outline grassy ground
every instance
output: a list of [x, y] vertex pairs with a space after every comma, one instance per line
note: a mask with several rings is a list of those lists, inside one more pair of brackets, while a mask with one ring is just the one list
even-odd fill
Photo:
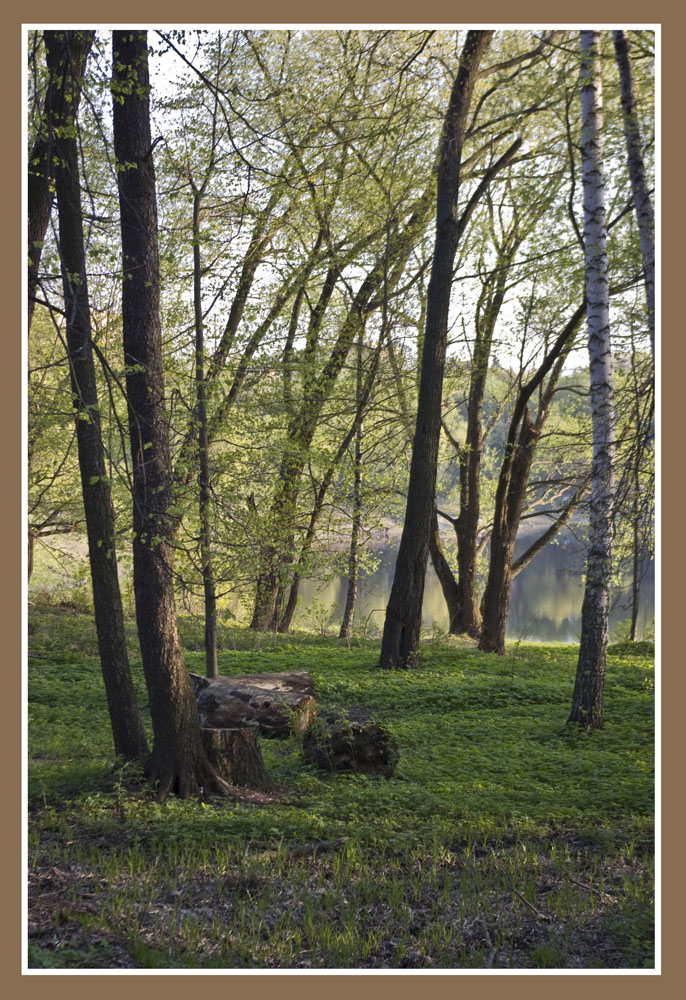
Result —
[[[262, 753], [276, 788], [264, 799], [156, 802], [135, 770], [114, 760], [92, 618], [63, 608], [32, 608], [29, 652], [29, 966], [40, 968], [653, 968], [653, 646], [639, 643], [612, 647], [608, 661], [605, 728], [592, 734], [565, 726], [578, 651], [566, 646], [519, 644], [504, 658], [481, 654], [464, 644], [436, 639], [425, 644], [421, 670], [395, 673], [377, 671], [378, 642], [310, 635], [260, 636], [238, 626], [221, 629], [220, 674], [306, 669], [313, 675], [320, 707], [366, 706], [393, 731], [401, 747], [400, 762], [392, 779], [321, 772], [304, 763], [297, 740], [262, 740]], [[198, 621], [181, 621], [189, 668], [203, 673], [202, 629]], [[132, 626], [132, 669], [142, 705], [147, 700]]]

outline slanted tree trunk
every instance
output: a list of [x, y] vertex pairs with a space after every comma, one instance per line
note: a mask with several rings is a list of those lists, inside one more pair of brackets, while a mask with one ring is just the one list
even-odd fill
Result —
[[[30, 330], [38, 285], [38, 277], [43, 245], [50, 218], [54, 195], [53, 184], [55, 157], [54, 143], [56, 138], [52, 121], [62, 119], [67, 115], [76, 120], [81, 94], [81, 85], [88, 57], [95, 35], [94, 31], [54, 32], [44, 33], [44, 40], [51, 36], [53, 55], [50, 60], [49, 79], [39, 131], [29, 155], [27, 192], [28, 196], [28, 326]], [[59, 58], [63, 61], [57, 62], [55, 43], [64, 39], [66, 35], [70, 36], [67, 44], [59, 44]], [[65, 79], [69, 80], [70, 105], [65, 107]]]
[[[529, 476], [539, 439], [567, 356], [571, 347], [575, 333], [586, 311], [585, 301], [570, 318], [532, 377], [520, 388], [511, 419], [497, 486], [490, 549], [489, 569], [482, 602], [482, 627], [479, 643], [480, 650], [504, 655], [505, 650], [505, 632], [509, 608], [510, 591], [513, 575], [513, 554], [524, 505]], [[535, 390], [542, 386], [548, 373], [548, 381], [541, 393], [536, 421], [531, 420], [528, 404]], [[526, 560], [531, 561], [544, 544], [533, 544]], [[549, 540], [556, 532], [548, 530], [541, 538]]]
[[588, 483], [583, 476], [577, 486], [575, 494], [564, 505], [559, 514], [547, 529], [531, 543], [525, 551], [512, 563], [510, 576], [513, 581], [559, 533], [568, 523], [573, 513], [578, 507], [586, 495]]
[[382, 668], [412, 667], [417, 664], [425, 577], [435, 500], [435, 487], [441, 423], [442, 393], [454, 259], [459, 242], [475, 206], [497, 172], [509, 162], [519, 145], [519, 140], [488, 170], [460, 217], [457, 209], [462, 149], [467, 129], [469, 110], [480, 62], [491, 41], [493, 31], [468, 31], [443, 128], [438, 167], [436, 237], [427, 300], [426, 324], [422, 354], [417, 416], [413, 444], [405, 519], [384, 626], [380, 664]]
[[133, 470], [133, 570], [137, 625], [154, 732], [154, 746], [146, 771], [162, 797], [175, 790], [181, 797], [223, 790], [224, 783], [204, 752], [194, 692], [186, 670], [178, 630], [173, 589], [172, 502], [172, 468], [164, 396], [163, 358], [159, 304], [159, 263], [155, 176], [150, 128], [148, 55], [146, 31], [113, 31], [113, 104], [114, 148], [117, 161], [123, 261], [122, 311], [129, 425]]
[[646, 180], [641, 143], [641, 138], [636, 106], [633, 77], [627, 34], [622, 30], [614, 30], [613, 37], [617, 64], [619, 69], [621, 98], [628, 167], [639, 234], [644, 273], [649, 328], [653, 361], [655, 352], [654, 342], [655, 281], [654, 272], [654, 213]]
[[54, 104], [47, 112], [46, 125], [52, 137], [53, 169], [59, 217], [59, 247], [66, 318], [66, 334], [82, 493], [88, 540], [88, 547], [99, 653], [116, 753], [129, 761], [141, 758], [147, 753], [147, 743], [129, 666], [117, 566], [114, 517], [109, 480], [107, 476], [91, 338], [90, 310], [81, 207], [75, 108], [79, 82], [73, 76], [74, 57], [71, 52], [78, 31], [46, 31], [44, 36]]
[[602, 155], [602, 92], [597, 32], [581, 31], [582, 129], [581, 144], [584, 208], [584, 240], [586, 263], [586, 293], [593, 436], [592, 479], [589, 518], [589, 544], [585, 589], [582, 610], [580, 651], [569, 720], [590, 729], [600, 728], [603, 724], [603, 693], [608, 635], [609, 595], [612, 562], [614, 482], [613, 475], [615, 431], [609, 310], [609, 292], [606, 245], [607, 240], [604, 177]]
[[439, 581], [448, 610], [449, 624], [449, 633], [458, 635], [461, 633], [461, 624], [462, 620], [460, 600], [460, 591], [444, 552], [440, 536], [437, 511], [434, 509], [431, 532], [429, 542], [429, 549], [433, 567]]

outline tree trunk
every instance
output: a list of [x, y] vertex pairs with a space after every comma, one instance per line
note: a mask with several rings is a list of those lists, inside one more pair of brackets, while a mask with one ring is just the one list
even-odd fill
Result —
[[460, 471], [460, 512], [455, 525], [458, 544], [458, 581], [460, 620], [457, 626], [458, 633], [478, 638], [481, 632], [482, 618], [476, 590], [477, 546], [480, 512], [480, 482], [483, 447], [483, 425], [482, 410], [492, 343], [496, 323], [504, 299], [506, 278], [508, 267], [518, 243], [498, 253], [496, 270], [491, 274], [483, 289], [477, 308], [476, 323], [476, 336], [473, 355], [467, 411], [467, 429], [465, 447], [460, 449], [459, 457]]
[[63, 116], [52, 110], [48, 112], [48, 128], [53, 138], [54, 174], [59, 220], [59, 247], [66, 318], [66, 332], [81, 484], [87, 532], [98, 646], [116, 753], [128, 760], [139, 759], [147, 753], [147, 743], [129, 667], [116, 557], [114, 516], [102, 437], [91, 337], [90, 311], [83, 230], [74, 106], [78, 83], [71, 75], [72, 57], [70, 52], [76, 32], [46, 31], [45, 36], [48, 68], [55, 83], [54, 104], [65, 109]]
[[[586, 311], [585, 301], [569, 319], [532, 377], [521, 387], [514, 406], [497, 483], [488, 576], [482, 602], [482, 629], [479, 644], [481, 650], [503, 655], [505, 651], [505, 633], [513, 569], [512, 557], [523, 508], [529, 474], [542, 428], [545, 422], [566, 357], [572, 345], [575, 332]], [[538, 415], [535, 422], [531, 421], [528, 405], [532, 395], [544, 385], [544, 379], [550, 374], [548, 382], [541, 391]], [[549, 539], [553, 534], [544, 533]]]
[[628, 167], [639, 234], [644, 273], [649, 329], [653, 362], [655, 353], [654, 341], [655, 280], [654, 273], [654, 213], [646, 180], [641, 144], [640, 130], [636, 110], [633, 77], [628, 41], [626, 31], [614, 30], [613, 37], [617, 64], [619, 69], [621, 98]]
[[159, 301], [159, 264], [155, 181], [150, 130], [148, 57], [146, 31], [113, 31], [113, 103], [114, 147], [117, 161], [123, 261], [122, 311], [129, 427], [133, 469], [133, 570], [137, 625], [154, 731], [154, 747], [147, 771], [162, 797], [173, 791], [184, 797], [222, 789], [224, 784], [204, 753], [194, 692], [186, 670], [177, 625], [173, 586], [172, 518], [169, 512], [172, 501], [172, 469], [164, 395], [163, 361]]
[[629, 638], [632, 642], [636, 640], [640, 597], [641, 563], [640, 554], [640, 542], [639, 519], [636, 515], [633, 525], [632, 581], [631, 617]]
[[460, 590], [449, 565], [442, 546], [438, 524], [438, 516], [434, 508], [429, 545], [431, 560], [442, 590], [443, 595], [447, 605], [449, 620], [449, 633], [457, 635], [461, 634], [461, 625], [462, 619], [460, 601]]
[[204, 336], [201, 281], [200, 234], [200, 211], [204, 186], [202, 190], [195, 190], [193, 202], [193, 263], [194, 299], [196, 386], [196, 411], [195, 418], [197, 422], [199, 470], [198, 477], [201, 563], [205, 606], [205, 650], [206, 672], [208, 677], [218, 677], [217, 642], [217, 616], [216, 595], [211, 550], [210, 508], [211, 504], [208, 431], [204, 358]]
[[539, 423], [532, 423], [528, 408], [526, 408], [519, 433], [508, 479], [504, 502], [500, 506], [496, 500], [496, 511], [491, 539], [491, 552], [488, 577], [483, 599], [483, 624], [479, 642], [479, 650], [503, 655], [505, 651], [505, 631], [508, 614], [512, 572], [513, 553], [527, 486], [529, 474], [540, 432]]
[[349, 638], [351, 634], [358, 589], [359, 565], [359, 540], [362, 512], [362, 481], [363, 477], [362, 450], [364, 435], [364, 426], [361, 400], [363, 391], [362, 378], [362, 334], [358, 341], [356, 396], [357, 412], [355, 428], [354, 478], [352, 512], [351, 536], [348, 565], [348, 584], [345, 607], [339, 634], [339, 638]]
[[637, 433], [631, 471], [632, 481], [631, 485], [632, 493], [632, 583], [630, 641], [636, 641], [638, 616], [639, 610], [642, 562], [641, 553], [641, 461], [645, 442], [645, 438], [642, 434], [642, 414], [637, 384], [636, 359], [636, 351], [632, 349], [631, 362], [635, 393], [633, 403], [635, 428]]
[[412, 454], [406, 513], [384, 627], [380, 664], [384, 668], [410, 667], [417, 664], [425, 577], [434, 506], [438, 451], [441, 425], [442, 391], [454, 259], [464, 224], [457, 212], [462, 147], [467, 129], [468, 115], [480, 61], [490, 43], [493, 31], [470, 31], [467, 35], [443, 128], [438, 173], [436, 235], [431, 274], [428, 291], [426, 324], [422, 354], [417, 415]]
[[261, 752], [259, 741], [256, 732], [250, 728], [226, 728], [222, 729], [202, 728], [201, 734], [204, 751], [210, 764], [228, 784], [260, 790], [269, 790], [270, 783]]
[[28, 533], [27, 556], [27, 582], [30, 582], [34, 566], [35, 544], [36, 536], [35, 532], [29, 526]]
[[588, 307], [588, 339], [593, 435], [593, 459], [589, 525], [589, 545], [585, 590], [582, 611], [580, 652], [569, 720], [590, 729], [603, 727], [603, 698], [609, 614], [609, 589], [612, 566], [612, 520], [614, 496], [613, 465], [615, 443], [606, 238], [605, 190], [602, 156], [602, 91], [597, 32], [581, 31], [582, 135], [581, 142], [584, 203], [584, 239], [586, 262], [586, 296]]
[[[43, 33], [46, 44], [49, 35], [53, 45], [53, 53], [57, 42], [60, 62], [54, 55], [50, 61], [49, 78], [44, 107], [38, 134], [29, 155], [27, 192], [28, 200], [28, 326], [30, 330], [38, 286], [38, 276], [44, 241], [50, 219], [54, 193], [52, 183], [54, 175], [55, 141], [54, 126], [50, 124], [52, 120], [67, 117], [76, 118], [81, 95], [81, 85], [88, 57], [95, 35], [95, 31], [79, 31], [61, 32], [52, 31]], [[68, 80], [71, 104], [65, 108], [65, 88]], [[69, 38], [68, 44], [61, 44], [67, 34]]]

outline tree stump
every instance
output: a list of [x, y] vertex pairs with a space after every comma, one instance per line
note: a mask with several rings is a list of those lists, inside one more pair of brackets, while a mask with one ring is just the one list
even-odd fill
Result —
[[285, 737], [293, 731], [301, 735], [311, 726], [316, 714], [313, 679], [307, 672], [298, 671], [227, 677], [212, 679], [190, 672], [190, 678], [194, 685], [202, 725], [221, 729], [258, 726], [263, 734]]
[[203, 745], [210, 763], [229, 784], [260, 790], [269, 790], [270, 783], [261, 752], [257, 735], [253, 728], [202, 728], [201, 732]]
[[374, 721], [367, 710], [353, 708], [342, 714], [329, 713], [318, 718], [315, 724], [305, 735], [303, 741], [303, 753], [310, 762], [328, 771], [340, 771], [349, 770], [357, 773], [376, 774], [388, 777], [392, 775], [399, 758], [399, 751], [396, 739], [385, 727]]

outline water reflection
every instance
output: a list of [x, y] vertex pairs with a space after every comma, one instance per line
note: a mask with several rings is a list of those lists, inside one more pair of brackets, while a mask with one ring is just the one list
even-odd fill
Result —
[[[548, 545], [513, 582], [506, 638], [569, 643], [577, 642], [580, 631], [585, 554], [570, 534], [557, 545]], [[295, 624], [307, 627], [337, 626], [341, 621], [348, 582], [343, 576], [326, 582], [303, 581]], [[377, 571], [361, 580], [356, 613], [356, 626], [374, 634], [383, 628], [385, 609], [392, 583], [397, 548], [390, 547], [381, 551], [381, 561]], [[438, 580], [429, 565], [423, 605], [423, 621], [426, 628], [436, 627], [445, 630], [448, 626], [447, 611]], [[654, 618], [654, 571], [651, 563], [642, 582], [638, 629], [639, 638]], [[630, 617], [630, 591], [626, 588], [614, 593], [610, 618], [610, 631]], [[522, 539], [515, 552], [526, 545]]]

